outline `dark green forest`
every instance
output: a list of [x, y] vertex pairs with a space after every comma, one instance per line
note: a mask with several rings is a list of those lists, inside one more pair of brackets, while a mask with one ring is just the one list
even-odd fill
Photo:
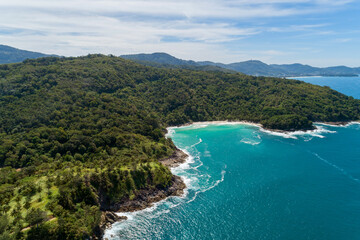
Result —
[[91, 55], [77, 58], [41, 58], [16, 64], [0, 65], [0, 239], [85, 239], [97, 233], [101, 214], [109, 205], [134, 198], [140, 189], [161, 189], [170, 186], [173, 177], [169, 169], [157, 161], [171, 155], [176, 149], [170, 138], [165, 138], [166, 127], [198, 121], [225, 120], [245, 120], [261, 123], [265, 128], [286, 130], [313, 129], [312, 121], [347, 121], [360, 119], [360, 101], [344, 95], [329, 88], [317, 86], [294, 80], [249, 76], [238, 73], [148, 67], [115, 56]]

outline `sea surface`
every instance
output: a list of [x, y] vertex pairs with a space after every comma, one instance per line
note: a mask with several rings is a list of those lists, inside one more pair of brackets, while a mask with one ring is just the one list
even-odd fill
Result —
[[295, 79], [322, 86], [329, 86], [329, 87], [342, 93], [355, 98], [360, 99], [360, 77], [295, 77], [289, 79]]
[[344, 127], [337, 127], [317, 124], [319, 130], [312, 132], [296, 132], [288, 135], [263, 131], [260, 127], [241, 124], [201, 124], [169, 129], [169, 135], [177, 146], [191, 155], [188, 162], [172, 170], [176, 174], [183, 177], [188, 187], [184, 196], [168, 198], [149, 209], [133, 213], [125, 213], [129, 220], [114, 224], [112, 229], [106, 231], [105, 238], [112, 239], [220, 239], [269, 240], [275, 239], [294, 240], [360, 240], [360, 124], [353, 124]]

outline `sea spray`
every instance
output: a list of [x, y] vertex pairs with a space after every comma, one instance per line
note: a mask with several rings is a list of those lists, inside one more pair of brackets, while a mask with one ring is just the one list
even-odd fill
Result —
[[260, 131], [271, 135], [283, 137], [283, 138], [298, 139], [298, 137], [306, 136], [310, 136], [320, 138], [324, 138], [326, 137], [322, 134], [331, 133], [336, 133], [336, 131], [332, 131], [325, 128], [317, 124], [315, 125], [316, 129], [312, 130], [302, 131], [292, 131], [294, 132], [286, 131], [272, 131], [267, 129], [261, 128], [260, 127]]

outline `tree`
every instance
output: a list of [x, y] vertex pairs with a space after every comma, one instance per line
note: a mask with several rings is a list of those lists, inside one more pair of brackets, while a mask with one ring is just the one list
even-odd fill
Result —
[[1, 233], [5, 232], [7, 228], [9, 223], [7, 215], [4, 215], [0, 217], [0, 233]]
[[45, 221], [46, 221], [48, 217], [47, 216], [46, 212], [39, 210], [41, 209], [36, 209], [32, 208], [28, 211], [28, 213], [25, 218], [26, 222], [27, 222], [31, 225], [36, 225], [38, 228], [38, 224], [40, 224]]
[[12, 239], [10, 235], [7, 230], [9, 222], [7, 215], [2, 215], [4, 216], [0, 216], [0, 240], [7, 240]]

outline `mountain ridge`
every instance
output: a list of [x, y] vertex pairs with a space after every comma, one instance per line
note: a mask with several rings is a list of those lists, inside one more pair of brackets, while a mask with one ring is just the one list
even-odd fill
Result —
[[27, 59], [34, 59], [44, 57], [58, 57], [57, 55], [47, 54], [36, 52], [24, 50], [5, 45], [0, 45], [0, 64], [16, 63], [21, 62]]
[[267, 64], [258, 60], [251, 60], [226, 64], [222, 63], [207, 61], [203, 61], [183, 60], [166, 53], [157, 52], [150, 54], [138, 54], [122, 55], [119, 57], [145, 64], [149, 62], [161, 64], [189, 67], [190, 66], [214, 66], [250, 75], [259, 76], [282, 77], [307, 76], [358, 76], [360, 73], [360, 67], [356, 68], [352, 68], [345, 66], [336, 66], [321, 68], [299, 63], [287, 64]]
[[[285, 64], [267, 64], [259, 60], [251, 60], [226, 64], [224, 63], [208, 61], [202, 61], [184, 60], [163, 52], [154, 52], [156, 53], [145, 54], [147, 53], [122, 55], [120, 57], [146, 65], [155, 67], [176, 68], [185, 68], [195, 70], [213, 71], [234, 72], [239, 72], [250, 75], [257, 76], [282, 77], [307, 76], [356, 76], [360, 75], [360, 67], [353, 68], [345, 66], [334, 66], [321, 68], [299, 63]], [[59, 57], [58, 55], [48, 54], [24, 50], [5, 45], [0, 45], [0, 64], [16, 63], [21, 62], [27, 59], [34, 59], [44, 57]]]

